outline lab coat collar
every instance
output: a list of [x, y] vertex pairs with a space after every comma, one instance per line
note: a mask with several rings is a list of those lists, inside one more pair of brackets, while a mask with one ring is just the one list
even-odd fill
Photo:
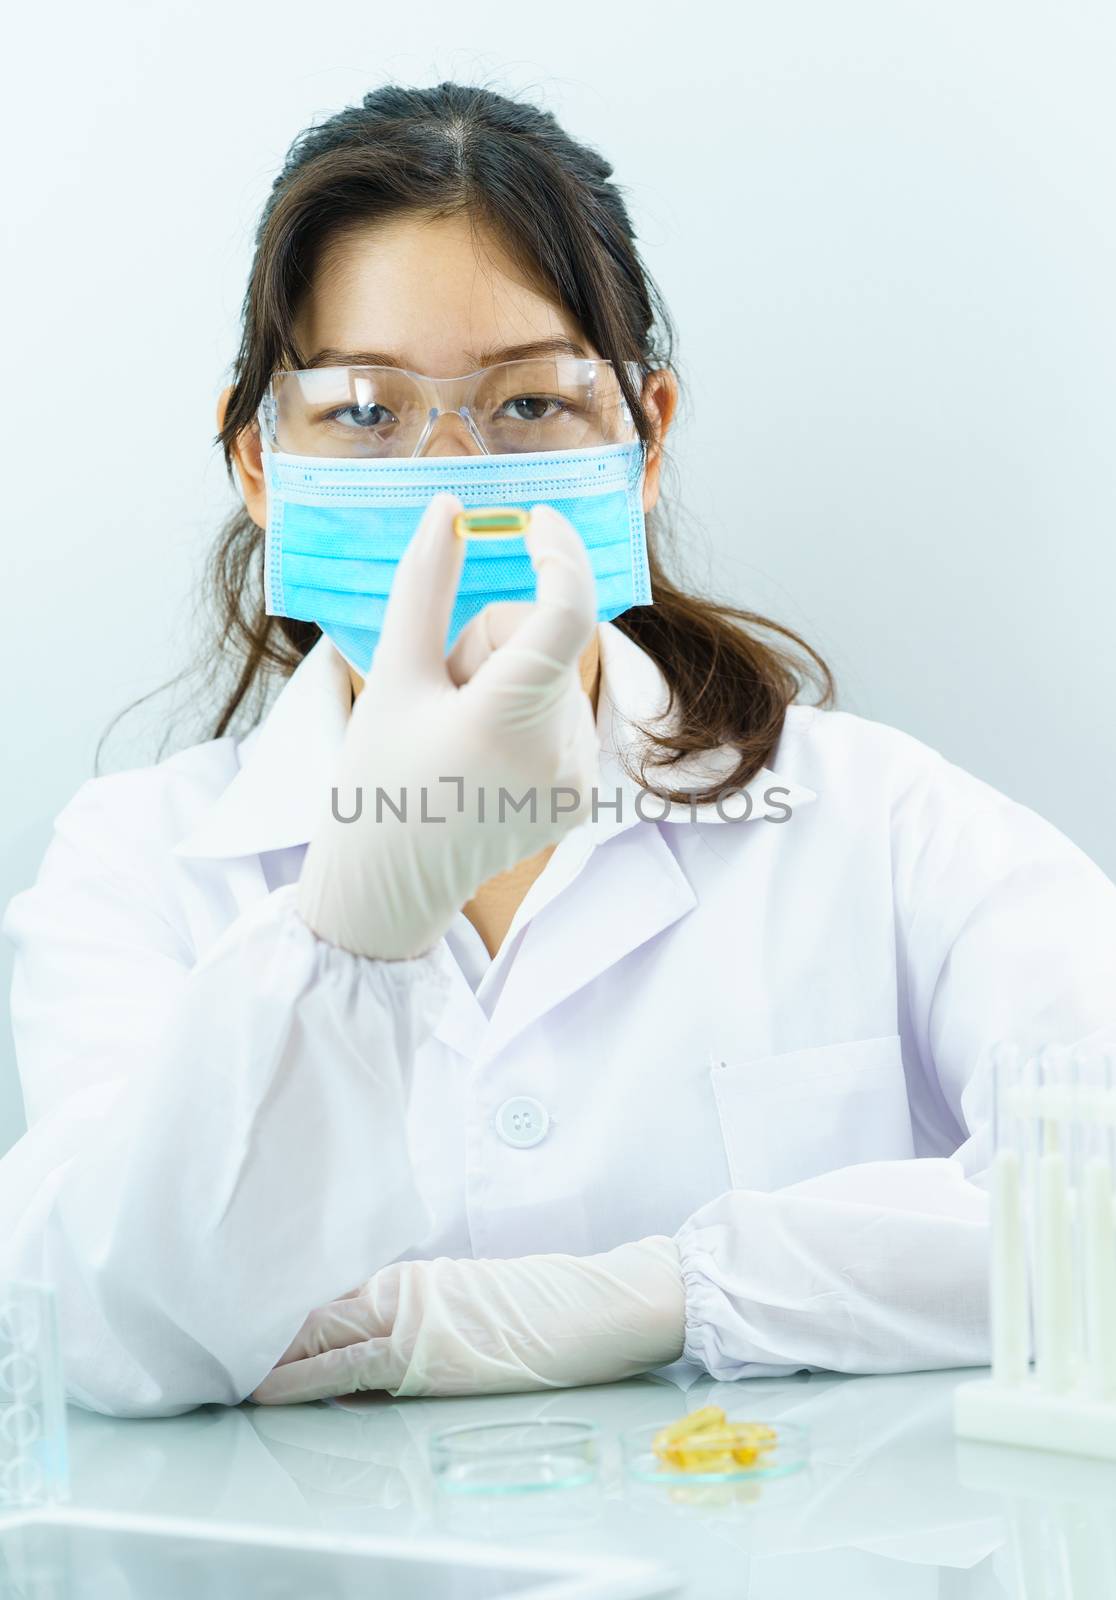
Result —
[[[351, 711], [351, 683], [344, 659], [324, 634], [299, 664], [277, 696], [265, 718], [241, 740], [238, 749], [240, 768], [228, 785], [172, 852], [179, 857], [216, 859], [261, 854], [307, 843], [317, 822]], [[588, 848], [640, 821], [634, 804], [641, 788], [626, 768], [630, 763], [638, 773], [643, 725], [662, 732], [670, 725], [668, 684], [652, 658], [611, 623], [600, 623], [601, 679], [596, 720], [602, 755], [599, 815], [574, 831]], [[672, 805], [645, 793], [642, 812], [648, 821], [716, 823], [744, 819], [750, 798], [752, 817], [765, 815], [764, 792], [777, 788], [778, 800], [796, 808], [817, 798], [815, 792], [764, 767], [741, 794], [715, 805]], [[685, 759], [670, 772], [669, 784], [676, 789], [699, 788], [735, 763], [732, 751], [723, 749]], [[620, 808], [611, 804], [620, 789]]]
[[298, 665], [276, 697], [266, 716], [239, 742], [240, 767], [229, 784], [173, 851], [176, 856], [222, 858], [261, 854], [307, 843], [317, 822], [351, 710], [352, 691], [346, 663], [324, 634]]

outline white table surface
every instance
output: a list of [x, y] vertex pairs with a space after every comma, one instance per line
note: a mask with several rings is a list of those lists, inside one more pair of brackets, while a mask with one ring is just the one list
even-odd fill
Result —
[[[176, 1418], [120, 1421], [69, 1408], [71, 1503], [78, 1507], [352, 1534], [379, 1534], [419, 1541], [475, 1539], [583, 1555], [592, 1552], [660, 1561], [686, 1578], [686, 1595], [709, 1600], [796, 1600], [816, 1593], [830, 1600], [984, 1600], [1004, 1596], [1041, 1600], [1112, 1600], [1116, 1595], [1116, 1464], [956, 1439], [951, 1424], [955, 1385], [986, 1372], [973, 1370], [862, 1377], [813, 1374], [721, 1384], [705, 1378], [685, 1392], [660, 1378], [537, 1394], [397, 1400], [383, 1394], [360, 1397], [351, 1411], [325, 1403], [288, 1407], [207, 1407]], [[715, 1488], [712, 1503], [681, 1504], [664, 1489], [624, 1482], [616, 1435], [625, 1428], [666, 1421], [711, 1402], [738, 1416], [791, 1419], [810, 1430], [811, 1465], [793, 1476], [742, 1490]], [[604, 1437], [604, 1466], [599, 1487], [508, 1496], [448, 1495], [436, 1489], [428, 1465], [427, 1440], [438, 1429], [470, 1421], [583, 1416], [599, 1423]]]

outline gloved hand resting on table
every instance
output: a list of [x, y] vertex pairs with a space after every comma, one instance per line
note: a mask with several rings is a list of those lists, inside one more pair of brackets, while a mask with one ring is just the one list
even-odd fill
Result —
[[[301, 870], [297, 904], [300, 915], [319, 937], [361, 956], [388, 959], [414, 958], [432, 947], [482, 883], [553, 843], [590, 813], [593, 786], [599, 782], [598, 741], [591, 705], [578, 676], [578, 659], [596, 627], [596, 583], [584, 541], [566, 518], [549, 505], [534, 505], [524, 537], [537, 577], [536, 602], [505, 607], [495, 649], [482, 612], [463, 632], [449, 661], [444, 646], [467, 546], [452, 530], [460, 499], [443, 491], [433, 497], [398, 566], [370, 671], [352, 709], [336, 773], [340, 816], [352, 816], [356, 791], [362, 789], [363, 808], [358, 819], [338, 822], [327, 794]], [[401, 793], [406, 797], [405, 820], [395, 814]], [[376, 809], [377, 788], [393, 803]], [[533, 790], [536, 805], [515, 805]]]
[[594, 1255], [540, 1254], [511, 1259], [438, 1259], [397, 1262], [380, 1269], [363, 1287], [311, 1313], [279, 1362], [249, 1397], [260, 1404], [294, 1403], [373, 1389], [406, 1396], [493, 1393], [588, 1385], [620, 1380], [680, 1358], [684, 1344], [685, 1299], [677, 1246], [671, 1237], [656, 1235]]

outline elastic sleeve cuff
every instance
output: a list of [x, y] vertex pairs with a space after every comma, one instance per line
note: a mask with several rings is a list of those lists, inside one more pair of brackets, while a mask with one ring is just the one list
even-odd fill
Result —
[[[363, 991], [392, 1019], [397, 1059], [408, 1064], [419, 1046], [432, 1034], [447, 1004], [451, 985], [450, 957], [444, 939], [417, 956], [401, 958], [377, 958], [354, 953], [321, 937], [305, 921], [297, 906], [297, 882], [274, 892], [269, 899], [285, 896], [275, 909], [296, 938], [311, 952], [319, 970], [334, 984]], [[405, 1066], [404, 1076], [409, 1078], [409, 1068]]]
[[397, 959], [382, 959], [359, 955], [323, 939], [305, 921], [297, 908], [298, 881], [279, 887], [240, 914], [213, 943], [197, 965], [199, 969], [222, 958], [229, 947], [249, 937], [258, 928], [274, 925], [310, 959], [311, 968], [337, 984], [371, 988], [373, 995], [395, 1012], [403, 1000], [435, 1020], [448, 996], [451, 982], [450, 959], [443, 939], [419, 956]]
[[685, 1301], [683, 1358], [719, 1381], [734, 1382], [746, 1377], [781, 1376], [801, 1370], [821, 1370], [799, 1361], [775, 1362], [763, 1359], [769, 1352], [755, 1349], [732, 1298], [741, 1293], [741, 1285], [733, 1282], [723, 1263], [726, 1243], [726, 1226], [697, 1220], [702, 1211], [687, 1220], [674, 1236], [678, 1249]]
[[711, 1337], [714, 1324], [713, 1315], [719, 1297], [710, 1280], [710, 1262], [707, 1251], [701, 1245], [701, 1230], [689, 1219], [675, 1235], [684, 1294], [684, 1339], [682, 1359], [695, 1363], [714, 1375], [719, 1363], [719, 1352], [712, 1347], [716, 1341]]

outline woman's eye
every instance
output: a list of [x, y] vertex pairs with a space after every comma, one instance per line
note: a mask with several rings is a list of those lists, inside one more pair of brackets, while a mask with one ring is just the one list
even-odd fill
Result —
[[349, 424], [355, 429], [368, 429], [380, 427], [397, 420], [387, 408], [376, 403], [366, 405], [353, 405], [335, 410], [326, 414], [325, 421], [340, 421], [349, 418]]
[[561, 403], [551, 398], [542, 396], [522, 396], [505, 402], [505, 408], [516, 408], [510, 413], [518, 420], [536, 422], [548, 417], [547, 408], [551, 406], [561, 410]]

